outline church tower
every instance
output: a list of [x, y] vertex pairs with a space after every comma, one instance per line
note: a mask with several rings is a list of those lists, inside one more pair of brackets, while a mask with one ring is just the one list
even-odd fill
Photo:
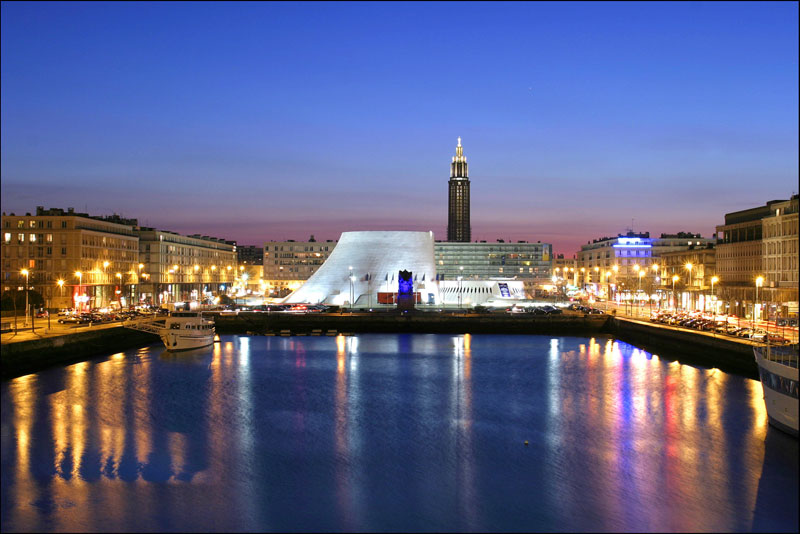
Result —
[[461, 139], [459, 136], [456, 151], [456, 156], [452, 157], [449, 186], [448, 221], [447, 242], [471, 242], [470, 213], [470, 184], [468, 176], [468, 167], [461, 143]]

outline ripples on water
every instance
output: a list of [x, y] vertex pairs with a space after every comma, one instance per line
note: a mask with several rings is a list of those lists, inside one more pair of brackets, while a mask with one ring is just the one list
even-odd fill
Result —
[[667, 361], [613, 339], [531, 336], [363, 335], [348, 337], [225, 337], [211, 349], [173, 355], [156, 345], [11, 380], [2, 385], [2, 531], [448, 530], [539, 531], [798, 531], [798, 441], [768, 426], [759, 382]]

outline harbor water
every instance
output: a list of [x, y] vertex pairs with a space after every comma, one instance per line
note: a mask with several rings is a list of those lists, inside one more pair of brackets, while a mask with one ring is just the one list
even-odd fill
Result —
[[223, 336], [213, 347], [182, 353], [167, 353], [160, 343], [10, 380], [2, 384], [2, 531], [623, 531], [798, 531], [798, 440], [769, 426], [759, 381], [670, 361], [614, 339], [510, 335], [374, 334], [330, 337]]

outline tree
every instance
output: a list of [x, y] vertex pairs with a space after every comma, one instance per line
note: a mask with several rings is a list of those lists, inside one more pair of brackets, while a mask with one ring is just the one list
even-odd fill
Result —
[[[0, 308], [3, 311], [11, 311], [16, 309], [20, 312], [24, 311], [26, 299], [26, 295], [24, 290], [11, 290], [2, 293], [0, 297]], [[28, 290], [28, 302], [30, 307], [34, 309], [44, 306], [44, 299], [38, 291], [34, 290]]]

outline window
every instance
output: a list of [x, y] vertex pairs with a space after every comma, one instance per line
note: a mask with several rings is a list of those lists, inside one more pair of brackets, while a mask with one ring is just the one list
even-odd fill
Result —
[[4, 242], [7, 244], [11, 242], [12, 234], [10, 233], [5, 233], [4, 236]]
[[67, 228], [67, 222], [65, 221], [61, 221], [61, 228]]
[[19, 233], [18, 236], [18, 243], [24, 243], [25, 239], [25, 235], [23, 233]]
[[36, 234], [29, 234], [29, 241], [32, 243], [36, 242]]
[[29, 222], [29, 227], [31, 228], [35, 228], [36, 226], [36, 221], [32, 220], [30, 221]]

